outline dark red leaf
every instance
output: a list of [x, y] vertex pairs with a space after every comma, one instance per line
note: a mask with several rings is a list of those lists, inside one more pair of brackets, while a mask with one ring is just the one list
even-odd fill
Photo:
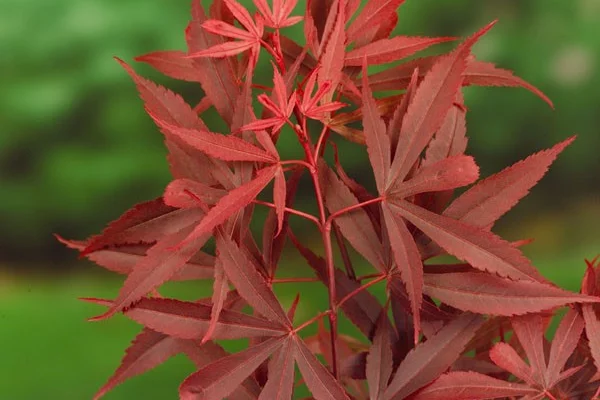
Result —
[[312, 353], [303, 341], [298, 336], [293, 337], [295, 347], [294, 351], [297, 364], [304, 380], [307, 386], [316, 400], [350, 400], [344, 389], [340, 384]]
[[567, 362], [575, 350], [578, 344], [585, 324], [583, 319], [575, 309], [570, 309], [563, 318], [555, 333], [550, 350], [547, 370], [545, 376], [546, 381], [549, 386], [554, 386], [560, 379], [561, 373]]
[[205, 127], [204, 123], [199, 119], [197, 115], [181, 96], [136, 74], [134, 70], [127, 64], [118, 58], [115, 58], [131, 77], [134, 81], [142, 99], [147, 112], [154, 120], [158, 119], [170, 125], [178, 125], [189, 129]]
[[[235, 65], [232, 59], [199, 58], [192, 61], [199, 71], [198, 78], [206, 95], [210, 98], [216, 109], [221, 116], [227, 123], [231, 122], [233, 117], [235, 102], [239, 92], [235, 76]], [[190, 53], [197, 52], [218, 44], [223, 44], [223, 39], [216, 35], [210, 33], [201, 26], [207, 19], [201, 4], [198, 0], [194, 5], [193, 18], [186, 30], [186, 39]]]
[[[200, 346], [200, 345], [193, 341], [186, 341], [186, 345], [184, 347], [184, 351], [187, 357], [193, 361], [198, 369], [203, 367], [210, 363], [227, 356], [228, 354], [222, 347], [212, 342], [208, 342]], [[251, 377], [249, 377], [228, 397], [232, 400], [256, 400], [259, 394], [261, 389], [257, 382]]]
[[272, 166], [259, 171], [254, 179], [247, 183], [228, 192], [204, 217], [189, 236], [185, 240], [181, 245], [207, 233], [211, 233], [213, 229], [223, 223], [235, 213], [249, 204], [268, 184], [273, 178], [278, 167]]
[[329, 82], [331, 89], [323, 96], [322, 104], [331, 102], [333, 94], [342, 78], [342, 72], [344, 64], [344, 59], [346, 39], [344, 27], [345, 21], [345, 9], [344, 2], [337, 0], [329, 13], [335, 13], [335, 18], [332, 30], [324, 46], [320, 59], [320, 69], [318, 75], [318, 81], [319, 87], [323, 86], [325, 82]]
[[295, 366], [294, 355], [294, 345], [292, 340], [286, 340], [281, 347], [274, 355], [269, 365], [269, 373], [267, 382], [260, 394], [259, 400], [287, 400], [292, 398], [294, 385]]
[[[353, 49], [346, 54], [345, 66], [361, 66], [364, 58], [367, 58], [368, 65], [384, 64], [405, 58], [417, 52], [425, 49], [433, 45], [454, 40], [456, 38], [448, 37], [433, 37], [435, 38], [421, 37], [396, 36], [389, 39], [385, 38], [358, 48]], [[366, 86], [363, 78], [363, 88]]]
[[259, 344], [252, 346], [241, 352], [230, 355], [215, 361], [207, 365], [186, 378], [179, 388], [180, 399], [185, 400], [212, 399], [220, 399], [225, 398], [231, 393], [255, 370], [274, 352], [283, 345], [286, 337], [281, 337], [271, 338]]
[[516, 279], [524, 279], [543, 282], [545, 280], [533, 265], [519, 250], [498, 236], [486, 230], [443, 216], [433, 213], [406, 201], [395, 201], [389, 205], [393, 212], [407, 219], [449, 253], [469, 263], [474, 267], [478, 269], [495, 273], [501, 276]]
[[199, 207], [198, 200], [202, 201], [203, 204], [210, 205], [216, 204], [227, 192], [224, 190], [210, 187], [199, 182], [188, 179], [176, 179], [169, 183], [165, 190], [163, 197], [166, 204], [173, 207], [182, 208], [188, 208]]
[[427, 148], [424, 161], [423, 166], [431, 165], [447, 157], [459, 155], [464, 153], [467, 145], [466, 130], [466, 113], [464, 108], [459, 107], [464, 101], [461, 91], [458, 91], [455, 100], [455, 104], [447, 114], [444, 121]]
[[[146, 254], [152, 245], [123, 244], [117, 246], [95, 251], [87, 255], [88, 258], [108, 270], [125, 275], [129, 275], [137, 264], [142, 262], [141, 260], [146, 257]], [[168, 279], [171, 281], [181, 281], [205, 279], [209, 279], [213, 277], [214, 261], [214, 257], [199, 251], [179, 270]]]
[[466, 313], [447, 324], [435, 335], [431, 337], [425, 342], [420, 344], [408, 354], [397, 369], [393, 378], [384, 394], [384, 399], [388, 400], [403, 399], [409, 395], [437, 378], [457, 359], [484, 321], [480, 315]]
[[269, 153], [246, 141], [235, 136], [224, 135], [203, 130], [193, 129], [187, 129], [182, 127], [169, 124], [159, 119], [155, 119], [156, 122], [167, 136], [173, 136], [180, 139], [185, 143], [199, 150], [212, 157], [227, 161], [251, 161], [273, 163], [278, 161], [276, 157]]
[[544, 334], [545, 328], [542, 316], [538, 314], [531, 314], [512, 318], [513, 331], [517, 335], [519, 342], [522, 346], [528, 359], [534, 380], [545, 388], [549, 387], [545, 381], [545, 374], [547, 367], [544, 352]]
[[[171, 299], [155, 298], [143, 298], [132, 307], [123, 312], [127, 317], [153, 330], [183, 339], [199, 340], [204, 336], [210, 325], [212, 306], [205, 304], [179, 301]], [[254, 337], [277, 336], [285, 334], [286, 330], [283, 326], [266, 320], [237, 312], [223, 309], [213, 335], [213, 339], [234, 339]], [[100, 299], [82, 299], [87, 301], [106, 306], [112, 306], [112, 301]]]
[[218, 257], [221, 261], [229, 279], [233, 284], [244, 299], [259, 313], [271, 320], [276, 321], [283, 325], [291, 325], [277, 298], [262, 276], [256, 269], [243, 251], [239, 248], [235, 242], [228, 238], [220, 236], [217, 239], [217, 245]]
[[470, 61], [465, 74], [465, 84], [483, 86], [499, 86], [522, 87], [530, 91], [535, 94], [547, 103], [550, 107], [554, 108], [552, 101], [542, 92], [534, 86], [520, 78], [515, 76], [512, 72], [504, 69], [498, 68], [492, 63], [475, 60]]
[[182, 269], [195, 253], [203, 246], [210, 236], [206, 235], [198, 236], [177, 249], [172, 248], [177, 245], [191, 232], [191, 226], [176, 233], [164, 237], [148, 250], [145, 257], [140, 259], [139, 263], [135, 265], [125, 281], [117, 297], [107, 312], [102, 315], [93, 318], [90, 320], [100, 320], [111, 316], [129, 306], [146, 295], [151, 291], [161, 285], [177, 272]]
[[600, 370], [600, 321], [596, 312], [595, 313], [594, 305], [590, 304], [584, 304], [582, 307], [582, 313], [585, 323], [585, 331], [588, 341], [592, 357], [597, 370]]
[[408, 107], [413, 101], [417, 87], [419, 72], [418, 68], [416, 68], [413, 73], [405, 93], [400, 102], [397, 106], [388, 124], [387, 131], [388, 135], [390, 138], [391, 147], [393, 152], [392, 155], [395, 156], [395, 153], [399, 150], [397, 147], [399, 143], [399, 137], [401, 130], [402, 122], [406, 114]]
[[592, 303], [600, 301], [596, 298], [566, 291], [546, 283], [525, 280], [515, 281], [480, 272], [466, 272], [462, 273], [434, 274], [424, 274], [424, 292], [446, 304], [463, 310], [486, 314], [511, 316], [551, 309], [557, 307], [576, 302], [583, 303]]
[[418, 170], [415, 176], [406, 181], [398, 183], [389, 189], [389, 194], [399, 198], [406, 198], [420, 193], [450, 190], [471, 184], [477, 180], [479, 176], [479, 168], [471, 156], [459, 155], [445, 158], [431, 165], [425, 167]]
[[152, 243], [167, 235], [175, 233], [188, 225], [192, 222], [201, 218], [203, 214], [201, 210], [179, 210], [165, 204], [162, 197], [154, 200], [138, 204], [126, 212], [118, 219], [110, 223], [101, 234], [88, 239], [86, 247], [82, 252], [82, 256], [109, 246], [131, 243], [136, 244], [141, 242]]
[[528, 194], [530, 189], [542, 178], [554, 160], [576, 137], [571, 137], [549, 149], [541, 151], [481, 181], [459, 197], [444, 211], [444, 215], [481, 227], [490, 227], [499, 218], [516, 205], [519, 200]]
[[409, 105], [403, 121], [399, 139], [399, 144], [390, 171], [390, 178], [388, 184], [397, 180], [403, 180], [423, 150], [436, 132], [441, 126], [454, 101], [457, 92], [461, 86], [463, 78], [471, 48], [479, 38], [487, 32], [494, 24], [490, 24], [466, 40], [452, 53], [442, 58], [433, 66], [417, 89], [413, 102]]
[[525, 385], [512, 382], [508, 382], [475, 372], [450, 372], [441, 376], [434, 382], [417, 393], [410, 400], [467, 400], [478, 399], [482, 400], [531, 395], [540, 392], [536, 390]]
[[213, 292], [211, 302], [212, 302], [212, 306], [210, 322], [208, 329], [201, 341], [202, 344], [212, 339], [212, 335], [215, 330], [229, 290], [229, 286], [221, 261], [217, 259], [214, 270]]
[[135, 61], [147, 63], [163, 74], [175, 79], [193, 82], [201, 82], [200, 72], [192, 60], [186, 58], [186, 53], [179, 51], [156, 51], [141, 56], [135, 57]]
[[273, 197], [273, 201], [276, 207], [277, 222], [277, 226], [276, 237], [282, 231], [284, 220], [285, 215], [286, 199], [286, 183], [285, 176], [281, 167], [279, 167], [276, 172], [274, 178]]
[[490, 359], [496, 364], [525, 382], [533, 387], [537, 384], [534, 373], [531, 368], [520, 357], [513, 347], [506, 343], [500, 342], [495, 345], [489, 352]]
[[383, 193], [388, 176], [391, 161], [390, 158], [390, 145], [389, 138], [386, 133], [386, 126], [378, 111], [371, 91], [368, 84], [367, 77], [367, 66], [365, 57], [362, 67], [363, 85], [362, 92], [363, 130], [370, 162], [373, 168], [375, 179], [379, 193]]
[[387, 319], [387, 314], [383, 311], [379, 318], [372, 344], [366, 359], [366, 377], [369, 387], [369, 394], [371, 399], [379, 399], [383, 394], [387, 386], [393, 370], [392, 349], [390, 325]]
[[397, 268], [404, 283], [411, 303], [413, 318], [414, 334], [416, 339], [420, 331], [420, 311], [422, 303], [423, 289], [423, 267], [420, 254], [412, 235], [408, 229], [403, 219], [392, 212], [387, 204], [383, 204], [382, 207], [384, 219]]
[[[464, 78], [463, 85], [499, 86], [522, 87], [534, 93], [551, 106], [553, 106], [549, 99], [538, 89], [524, 80], [513, 75], [510, 71], [498, 68], [492, 64], [483, 62], [470, 58], [466, 69], [464, 72]], [[420, 77], [424, 77], [441, 56], [432, 56], [417, 59], [403, 63], [395, 67], [390, 68], [370, 76], [369, 80], [372, 90], [376, 91], [393, 90], [397, 90], [406, 88], [411, 78], [413, 71], [418, 67]]]
[[372, 29], [381, 24], [396, 13], [397, 8], [405, 1], [403, 0], [371, 0], [365, 3], [367, 4], [349, 26], [347, 32], [348, 42], [350, 43], [361, 37], [364, 32]]
[[94, 400], [99, 399], [116, 386], [133, 377], [144, 373], [163, 363], [173, 356], [183, 351], [183, 346], [187, 341], [172, 337], [145, 328], [141, 333], [137, 335], [127, 350], [125, 355], [119, 367], [104, 386], [94, 395]]

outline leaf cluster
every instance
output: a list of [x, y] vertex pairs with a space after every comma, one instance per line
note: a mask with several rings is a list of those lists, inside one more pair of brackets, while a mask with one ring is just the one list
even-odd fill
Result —
[[[303, 15], [295, 15], [295, 0], [253, 0], [258, 11], [253, 14], [235, 0], [215, 0], [207, 13], [198, 1], [193, 1], [191, 21], [185, 31], [189, 51], [159, 51], [136, 58], [170, 77], [199, 84], [205, 97], [193, 107], [175, 93], [138, 75], [126, 62], [118, 61], [135, 82], [147, 112], [164, 136], [173, 179], [160, 198], [136, 205], [98, 235], [83, 241], [60, 240], [103, 267], [127, 277], [116, 299], [89, 298], [85, 300], [107, 307], [97, 321], [121, 313], [143, 326], [115, 373], [96, 395], [97, 399], [117, 385], [160, 364], [179, 352], [188, 356], [198, 367], [179, 387], [180, 399], [291, 399], [296, 389], [305, 385], [315, 399], [589, 399], [600, 389], [596, 366], [600, 364], [600, 324], [595, 309], [600, 289], [594, 262], [589, 262], [581, 293], [568, 292], [547, 281], [519, 249], [529, 241], [508, 242], [491, 231], [496, 221], [530, 192], [556, 158], [575, 138], [570, 138], [482, 180], [474, 157], [465, 154], [467, 143], [463, 86], [522, 86], [552, 105], [545, 95], [510, 72], [474, 58], [470, 50], [494, 23], [461, 41], [451, 53], [402, 61], [420, 51], [457, 38], [390, 36], [398, 21], [397, 9], [404, 0], [371, 0], [362, 6], [358, 0], [309, 0]], [[298, 324], [294, 312], [308, 293], [299, 293], [290, 309], [284, 309], [272, 287], [297, 282], [326, 286], [330, 307]], [[372, 192], [345, 173], [331, 138], [333, 134], [365, 146], [377, 192]], [[192, 302], [162, 297], [159, 288], [168, 281], [213, 280], [213, 296]], [[280, 268], [285, 244], [292, 243], [314, 277], [282, 278]], [[296, 192], [304, 176], [311, 181], [317, 214], [296, 207]], [[288, 223], [291, 217], [311, 221], [322, 242], [321, 256], [305, 233], [297, 235]], [[285, 136], [296, 141], [304, 153], [304, 159], [282, 159], [276, 144]], [[261, 57], [272, 61], [272, 87], [253, 83], [255, 68]], [[212, 132], [203, 121], [203, 114], [213, 107], [228, 127], [227, 132]], [[551, 343], [543, 336], [554, 310], [568, 308]], [[351, 338], [338, 332], [338, 318], [343, 313], [364, 336]], [[267, 207], [260, 241], [249, 228], [258, 207]], [[284, 35], [285, 29], [303, 20], [305, 43], [299, 44]], [[249, 339], [247, 349], [230, 354], [221, 346], [225, 340]], [[371, 273], [358, 277], [349, 247], [353, 248]], [[386, 300], [382, 305], [368, 288], [384, 285]], [[453, 255], [460, 263], [436, 264], [438, 255]], [[378, 73], [369, 73], [369, 65], [398, 64]], [[317, 323], [318, 333], [308, 337], [302, 330]], [[335, 163], [326, 163], [325, 152], [334, 152]], [[458, 196], [454, 190], [469, 187]]]

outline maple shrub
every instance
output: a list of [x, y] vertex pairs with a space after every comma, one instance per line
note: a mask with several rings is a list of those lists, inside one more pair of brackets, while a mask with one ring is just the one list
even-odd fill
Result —
[[[589, 261], [580, 293], [567, 292], [545, 279], [519, 249], [529, 241], [508, 242], [490, 231], [494, 224], [540, 180], [557, 156], [575, 139], [570, 138], [480, 181], [474, 157], [464, 154], [467, 144], [462, 86], [522, 86], [553, 105], [543, 93], [506, 70], [475, 58], [470, 49], [492, 27], [493, 23], [467, 38], [390, 36], [397, 23], [396, 9], [404, 0], [322, 0], [309, 1], [302, 16], [295, 15], [296, 0], [254, 0], [255, 14], [234, 0], [214, 0], [208, 11], [194, 0], [191, 21], [185, 31], [189, 51], [158, 51], [136, 58], [173, 78], [200, 84], [204, 98], [193, 108], [180, 96], [136, 74], [128, 64], [118, 60], [136, 84], [146, 110], [164, 136], [173, 179], [161, 197], [133, 207], [100, 234], [83, 241], [61, 240], [104, 268], [127, 276], [116, 299], [86, 298], [108, 310], [91, 320], [103, 320], [119, 312], [145, 327], [128, 348], [119, 368], [96, 395], [96, 399], [127, 379], [151, 369], [182, 352], [198, 367], [179, 387], [180, 399], [287, 399], [310, 392], [315, 399], [592, 399], [600, 392], [600, 323], [594, 307], [600, 300], [600, 278], [595, 261]], [[300, 323], [294, 321], [295, 310], [310, 293], [300, 293], [286, 310], [272, 288], [302, 282], [301, 288], [324, 285], [329, 305]], [[358, 182], [346, 174], [332, 140], [348, 140], [367, 152], [375, 185]], [[161, 297], [159, 290], [167, 281], [213, 280], [212, 297], [189, 301]], [[433, 45], [450, 41], [459, 43], [451, 53], [409, 60], [370, 75], [367, 67], [399, 61]], [[304, 261], [296, 270], [297, 277], [282, 273], [286, 243], [293, 245]], [[228, 127], [225, 133], [211, 132], [201, 118], [212, 107]], [[304, 154], [302, 159], [281, 159], [278, 140], [294, 141]], [[317, 206], [305, 211], [296, 205], [297, 188], [304, 179], [312, 189], [304, 192]], [[272, 73], [269, 84], [253, 82], [260, 57]], [[296, 23], [303, 23], [305, 43], [299, 44], [282, 33]], [[355, 326], [358, 338], [339, 333], [337, 323], [342, 314]], [[222, 347], [225, 341], [247, 339], [245, 349], [231, 354]], [[288, 221], [293, 218], [307, 220], [315, 231], [294, 231]], [[563, 315], [552, 341], [544, 337], [553, 315]], [[260, 235], [248, 228], [265, 214]], [[457, 258], [456, 263], [436, 263], [440, 254]], [[314, 232], [323, 244], [314, 248]], [[453, 190], [471, 185], [457, 196]]]

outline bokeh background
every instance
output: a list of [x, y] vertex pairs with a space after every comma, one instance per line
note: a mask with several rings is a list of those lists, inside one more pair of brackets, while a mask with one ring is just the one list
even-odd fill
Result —
[[[84, 322], [99, 310], [76, 299], [82, 296], [114, 296], [120, 282], [57, 244], [52, 233], [79, 239], [94, 233], [133, 204], [160, 195], [169, 178], [161, 136], [145, 113], [132, 83], [111, 56], [131, 61], [137, 55], [160, 49], [185, 49], [183, 31], [189, 19], [189, 0], [48, 0], [0, 0], [0, 241], [0, 399], [89, 399], [117, 366], [124, 348], [140, 328], [122, 318], [95, 324]], [[584, 268], [583, 257], [593, 258], [600, 250], [600, 0], [407, 0], [400, 10], [399, 33], [426, 36], [445, 35], [464, 36], [496, 18], [501, 22], [474, 48], [478, 57], [512, 70], [544, 91], [555, 102], [555, 111], [524, 89], [470, 88], [465, 90], [468, 113], [469, 149], [486, 175], [576, 133], [579, 139], [565, 151], [538, 187], [495, 229], [510, 239], [537, 238], [525, 250], [544, 274], [562, 286], [576, 290]], [[178, 382], [192, 370], [187, 360], [176, 358], [148, 375], [134, 379], [107, 395], [106, 399], [175, 399]], [[135, 66], [138, 72], [185, 95], [198, 97], [196, 86], [163, 78], [143, 65]], [[365, 160], [359, 147], [349, 147], [346, 159], [358, 161], [348, 165], [347, 171], [356, 178], [365, 175], [359, 161]], [[173, 287], [171, 294], [192, 299], [207, 292], [208, 286]]]

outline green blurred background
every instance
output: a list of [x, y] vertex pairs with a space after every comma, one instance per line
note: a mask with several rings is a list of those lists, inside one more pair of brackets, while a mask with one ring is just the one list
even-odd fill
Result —
[[[189, 19], [189, 1], [143, 0], [0, 0], [0, 178], [2, 193], [0, 204], [0, 349], [0, 399], [88, 399], [117, 366], [123, 350], [139, 328], [123, 319], [93, 324], [84, 321], [99, 310], [76, 300], [78, 296], [114, 296], [120, 282], [56, 244], [52, 232], [78, 239], [96, 232], [134, 203], [157, 197], [169, 180], [161, 136], [145, 114], [132, 82], [111, 56], [130, 61], [137, 55], [160, 49], [185, 49], [183, 31]], [[532, 194], [499, 224], [496, 230], [510, 239], [537, 238], [525, 251], [546, 275], [562, 286], [576, 290], [583, 271], [583, 257], [593, 258], [600, 250], [600, 156], [600, 0], [408, 0], [400, 11], [399, 33], [424, 36], [469, 34], [495, 18], [501, 21], [474, 49], [478, 57], [509, 69], [542, 89], [555, 103], [555, 111], [523, 89], [469, 88], [465, 90], [468, 113], [469, 147], [486, 176], [535, 151], [546, 148], [574, 133], [579, 135]], [[175, 359], [148, 375], [133, 380], [107, 395], [106, 399], [175, 399], [178, 382], [192, 369], [185, 359]], [[196, 86], [163, 78], [146, 66], [135, 66], [138, 72], [189, 97], [198, 97]], [[358, 160], [346, 170], [355, 177], [365, 176], [359, 161], [365, 160], [362, 149], [349, 145], [345, 159]], [[172, 294], [194, 298], [208, 293], [208, 286], [172, 288]]]

